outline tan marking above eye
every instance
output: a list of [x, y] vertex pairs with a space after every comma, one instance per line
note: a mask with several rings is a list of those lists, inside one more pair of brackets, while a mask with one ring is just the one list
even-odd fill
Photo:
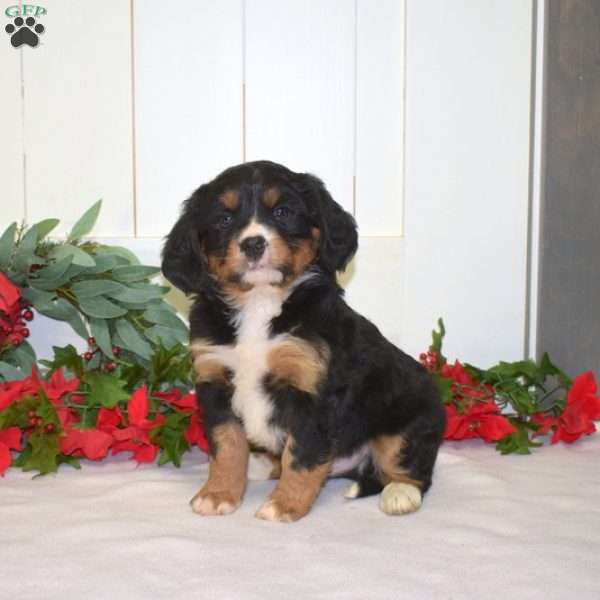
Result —
[[280, 197], [280, 190], [276, 187], [271, 187], [266, 190], [263, 196], [263, 204], [268, 208], [273, 208], [279, 199]]
[[267, 357], [267, 364], [269, 371], [275, 382], [286, 384], [308, 393], [315, 394], [319, 385], [326, 373], [329, 360], [329, 349], [323, 344], [317, 345], [296, 337], [290, 336], [270, 351]]
[[233, 211], [236, 210], [239, 204], [239, 200], [238, 193], [232, 190], [227, 190], [223, 195], [219, 197], [219, 201], [229, 210]]

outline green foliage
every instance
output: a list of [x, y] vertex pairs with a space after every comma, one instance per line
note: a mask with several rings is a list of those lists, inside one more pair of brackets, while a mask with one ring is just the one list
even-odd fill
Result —
[[[115, 345], [124, 351], [122, 358], [132, 365], [148, 366], [148, 362], [158, 347], [171, 348], [188, 341], [188, 328], [163, 298], [170, 289], [150, 281], [161, 271], [158, 267], [142, 265], [134, 254], [126, 248], [106, 245], [83, 239], [94, 227], [101, 208], [99, 200], [80, 217], [63, 242], [50, 240], [46, 237], [59, 225], [58, 219], [46, 219], [28, 228], [12, 223], [0, 236], [0, 268], [14, 284], [21, 288], [21, 294], [35, 312], [68, 324], [82, 339], [95, 338], [102, 357], [95, 355], [91, 364], [96, 367], [116, 358], [113, 352]], [[0, 381], [17, 379], [28, 375], [36, 359], [34, 352], [23, 352], [8, 346], [0, 350]], [[59, 363], [81, 374], [82, 368], [69, 351], [69, 358], [60, 352], [51, 363], [53, 369]]]

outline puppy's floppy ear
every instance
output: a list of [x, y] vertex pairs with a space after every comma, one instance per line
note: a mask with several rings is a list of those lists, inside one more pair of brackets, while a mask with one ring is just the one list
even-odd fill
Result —
[[181, 216], [168, 235], [162, 251], [162, 263], [161, 268], [164, 275], [172, 284], [187, 294], [199, 292], [204, 285], [206, 274], [206, 259], [202, 250], [200, 237], [201, 233], [198, 228], [198, 217], [194, 208], [197, 202], [201, 200], [201, 187], [184, 204]]
[[328, 272], [343, 271], [356, 252], [358, 245], [357, 226], [353, 216], [344, 210], [332, 197], [326, 189], [322, 181], [313, 175], [305, 174], [306, 182], [316, 206], [316, 217], [321, 235], [317, 263]]

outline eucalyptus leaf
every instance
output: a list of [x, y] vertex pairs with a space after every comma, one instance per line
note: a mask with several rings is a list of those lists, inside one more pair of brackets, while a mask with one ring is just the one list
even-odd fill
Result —
[[127, 313], [128, 310], [112, 302], [103, 296], [96, 296], [98, 297], [86, 298], [82, 298], [79, 303], [81, 310], [88, 316], [102, 319], [107, 318], [114, 318], [119, 317]]
[[91, 335], [95, 338], [97, 344], [104, 354], [111, 358], [115, 358], [112, 351], [112, 346], [109, 326], [106, 320], [90, 317], [89, 322]]
[[21, 295], [31, 304], [37, 309], [38, 304], [51, 304], [56, 297], [57, 294], [46, 291], [44, 291], [29, 287], [21, 289]]
[[67, 256], [72, 256], [72, 264], [86, 267], [94, 267], [95, 263], [94, 258], [89, 254], [75, 246], [68, 243], [56, 246], [49, 252], [49, 257], [59, 260]]
[[88, 279], [74, 283], [71, 287], [72, 292], [79, 298], [90, 298], [103, 295], [112, 296], [123, 291], [125, 287], [123, 284], [107, 279]]
[[135, 282], [148, 279], [160, 273], [160, 268], [151, 266], [139, 265], [129, 265], [125, 266], [121, 266], [113, 269], [113, 276], [117, 281], [126, 282]]
[[188, 336], [179, 334], [173, 329], [160, 325], [155, 325], [145, 330], [145, 336], [156, 345], [163, 345], [167, 350], [179, 343], [183, 343], [188, 340]]
[[103, 273], [109, 271], [122, 264], [123, 259], [119, 257], [112, 255], [99, 252], [94, 253], [94, 258], [96, 265], [87, 269], [86, 273], [94, 274]]
[[12, 350], [10, 354], [11, 358], [21, 369], [25, 373], [30, 374], [36, 362], [36, 357], [32, 347], [26, 341]]
[[32, 281], [37, 281], [41, 279], [46, 280], [54, 280], [61, 277], [65, 274], [72, 262], [72, 254], [44, 267], [36, 272], [36, 279]]
[[12, 365], [4, 361], [0, 361], [0, 378], [1, 378], [7, 381], [11, 381], [21, 379], [27, 375], [27, 373]]
[[154, 284], [148, 284], [132, 283], [127, 286], [123, 286], [119, 291], [107, 294], [109, 296], [117, 300], [128, 303], [142, 304], [152, 300], [162, 298], [165, 292], [165, 288]]
[[87, 210], [74, 225], [67, 237], [67, 242], [72, 242], [80, 239], [91, 231], [97, 220], [102, 204], [102, 200], [99, 200]]
[[53, 218], [49, 218], [34, 224], [37, 232], [37, 241], [39, 242], [43, 239], [52, 231], [53, 231], [60, 222], [58, 219]]
[[15, 244], [15, 237], [18, 223], [14, 222], [10, 225], [9, 225], [0, 238], [0, 270], [6, 271], [10, 263]]
[[142, 357], [143, 358], [150, 359], [152, 355], [152, 347], [142, 336], [128, 320], [124, 319], [120, 319], [115, 323], [116, 330], [126, 349]]
[[163, 302], [161, 305], [149, 307], [143, 314], [143, 318], [149, 322], [174, 328], [187, 333], [188, 329], [184, 322], [175, 314], [166, 308], [167, 304]]
[[121, 258], [125, 260], [128, 264], [135, 265], [139, 265], [139, 259], [135, 255], [135, 254], [126, 248], [118, 246], [103, 245], [96, 251], [110, 254]]
[[35, 251], [37, 244], [37, 230], [34, 225], [26, 233], [21, 240], [16, 249], [14, 256], [14, 261], [15, 269], [26, 273], [32, 265], [43, 263], [43, 259], [35, 255]]

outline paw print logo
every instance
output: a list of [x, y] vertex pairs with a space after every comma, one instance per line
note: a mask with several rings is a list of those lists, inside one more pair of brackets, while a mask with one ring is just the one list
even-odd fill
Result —
[[44, 26], [40, 24], [36, 24], [34, 17], [29, 17], [25, 20], [20, 17], [16, 17], [13, 22], [13, 24], [6, 25], [5, 30], [7, 34], [11, 35], [10, 41], [13, 47], [17, 48], [25, 44], [35, 48], [39, 42], [39, 38], [38, 34], [42, 34], [45, 30]]

